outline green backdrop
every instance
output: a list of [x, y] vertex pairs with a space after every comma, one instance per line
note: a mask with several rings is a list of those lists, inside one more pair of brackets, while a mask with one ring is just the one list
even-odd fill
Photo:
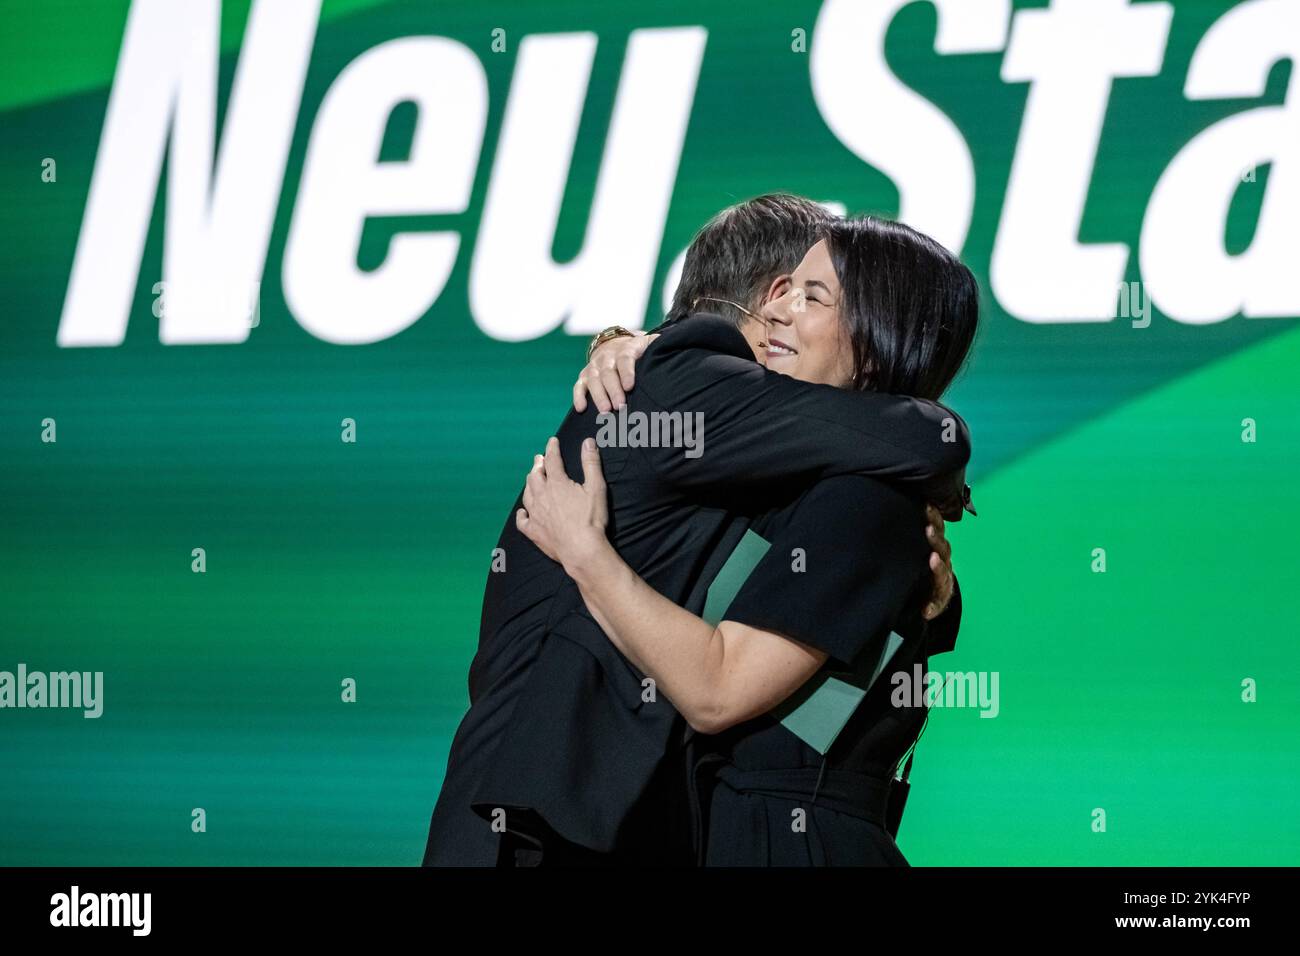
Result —
[[[7, 864], [417, 864], [465, 693], [490, 550], [531, 458], [563, 415], [586, 339], [559, 331], [524, 342], [493, 341], [475, 326], [465, 290], [516, 48], [492, 55], [491, 36], [593, 30], [601, 39], [553, 252], [562, 261], [580, 249], [623, 51], [632, 28], [702, 24], [709, 31], [646, 321], [651, 324], [671, 262], [707, 216], [737, 199], [779, 188], [892, 215], [899, 190], [840, 143], [817, 112], [806, 56], [791, 52], [791, 30], [814, 28], [818, 3], [475, 3], [326, 2], [320, 19], [263, 278], [260, 324], [242, 345], [163, 346], [151, 308], [163, 245], [162, 199], [154, 209], [126, 340], [113, 348], [60, 348], [55, 341], [129, 3], [0, 3], [0, 289], [0, 669], [104, 671], [105, 715], [92, 721], [71, 710], [0, 710], [0, 862]], [[1035, 324], [1011, 317], [989, 293], [973, 361], [948, 397], [972, 425], [977, 517], [949, 527], [966, 606], [958, 650], [934, 665], [1000, 673], [1000, 715], [937, 708], [921, 741], [900, 846], [916, 864], [1294, 864], [1300, 861], [1300, 655], [1290, 606], [1297, 582], [1295, 476], [1300, 460], [1300, 326], [1286, 318], [1187, 325], [1156, 312], [1147, 330], [1127, 323]], [[435, 221], [463, 234], [455, 270], [435, 305], [404, 333], [363, 347], [327, 344], [302, 329], [284, 302], [279, 274], [312, 119], [338, 71], [376, 43], [414, 34], [452, 37], [477, 53], [489, 80], [487, 130], [468, 210]], [[1199, 131], [1255, 102], [1185, 100], [1181, 88], [1195, 45], [1229, 4], [1178, 2], [1161, 72], [1115, 83], [1079, 239], [1137, 244], [1146, 202], [1166, 163]], [[917, 2], [896, 15], [885, 46], [893, 70], [949, 116], [968, 142], [977, 172], [974, 213], [962, 254], [985, 285], [1028, 87], [1000, 79], [1001, 54], [936, 54], [934, 7]], [[219, 100], [224, 110], [248, 15], [248, 3], [224, 3]], [[379, 264], [396, 232], [433, 227], [426, 217], [370, 220], [357, 261]], [[1249, 245], [1268, 169], [1232, 206], [1227, 244]], [[402, 160], [414, 114], [396, 110], [385, 137], [386, 160]], [[1270, 74], [1263, 103], [1283, 103], [1292, 68], [1284, 61]], [[356, 419], [357, 443], [340, 442], [341, 419]], [[343, 678], [357, 680], [357, 703], [339, 701]], [[190, 572], [194, 547], [207, 549], [207, 573]], [[207, 810], [207, 832], [190, 831], [194, 807]], [[42, 181], [43, 158], [58, 159], [57, 182]], [[44, 418], [57, 421], [57, 443], [40, 440]], [[1258, 702], [1241, 701], [1244, 679], [1257, 681]], [[1242, 419], [1257, 422], [1257, 442], [1242, 442]], [[1106, 573], [1093, 571], [1093, 549], [1106, 549]], [[1093, 832], [1094, 809], [1106, 810], [1106, 832]]]

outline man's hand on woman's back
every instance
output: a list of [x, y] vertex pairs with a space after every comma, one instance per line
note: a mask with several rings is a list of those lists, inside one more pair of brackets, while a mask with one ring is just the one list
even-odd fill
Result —
[[955, 580], [951, 564], [951, 546], [945, 535], [945, 523], [943, 517], [933, 505], [927, 505], [926, 511], [928, 522], [926, 528], [927, 540], [933, 550], [929, 559], [929, 564], [933, 578], [931, 595], [923, 610], [923, 618], [928, 621], [938, 617], [947, 607], [952, 599]]

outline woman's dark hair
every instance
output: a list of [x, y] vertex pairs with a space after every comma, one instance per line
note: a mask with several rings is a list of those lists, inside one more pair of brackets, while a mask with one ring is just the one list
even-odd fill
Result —
[[841, 288], [840, 311], [852, 344], [856, 389], [938, 400], [964, 363], [975, 335], [979, 313], [979, 287], [971, 271], [940, 243], [900, 222], [870, 217], [830, 221], [822, 229]]

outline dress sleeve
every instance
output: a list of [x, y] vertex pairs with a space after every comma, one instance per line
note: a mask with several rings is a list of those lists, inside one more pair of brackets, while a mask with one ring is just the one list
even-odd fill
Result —
[[890, 630], [898, 630], [905, 615], [919, 615], [930, 586], [924, 508], [881, 481], [854, 475], [827, 479], [814, 486], [794, 505], [792, 515], [771, 538], [769, 550], [752, 571], [723, 616], [726, 620], [777, 633], [820, 649], [845, 666], [853, 666], [866, 648], [881, 648]]
[[646, 411], [691, 416], [697, 445], [689, 453], [672, 445], [644, 449], [662, 480], [687, 490], [718, 489], [792, 480], [808, 483], [836, 475], [858, 474], [888, 479], [936, 505], [948, 520], [959, 520], [969, 497], [963, 474], [971, 453], [968, 426], [955, 412], [938, 403], [906, 396], [851, 391], [805, 382], [771, 371], [755, 362], [741, 334], [723, 319], [701, 315], [677, 323], [648, 349], [628, 403]]

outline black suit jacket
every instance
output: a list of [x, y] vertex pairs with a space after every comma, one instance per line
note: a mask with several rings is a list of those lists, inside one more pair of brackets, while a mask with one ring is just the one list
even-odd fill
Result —
[[[681, 832], [648, 841], [640, 837], [670, 823], [645, 808], [648, 795], [675, 791], [657, 772], [683, 738], [684, 722], [668, 702], [645, 687], [642, 676], [605, 637], [584, 606], [575, 584], [514, 527], [520, 492], [498, 540], [506, 569], [488, 574], [477, 653], [468, 674], [471, 705], [453, 740], [444, 784], [432, 817], [424, 865], [494, 865], [503, 828], [541, 840], [557, 838], [605, 854], [627, 845], [671, 860], [685, 846]], [[813, 482], [836, 474], [862, 473], [889, 480], [919, 498], [938, 503], [948, 519], [957, 521], [970, 497], [963, 478], [971, 447], [965, 422], [941, 404], [906, 397], [846, 391], [797, 381], [761, 367], [735, 325], [716, 315], [697, 315], [667, 327], [638, 362], [636, 387], [627, 395], [627, 413], [699, 413], [703, 425], [701, 454], [689, 458], [682, 447], [602, 447], [601, 457], [610, 497], [610, 538], [622, 557], [657, 591], [698, 614], [705, 587], [753, 515], [784, 505]], [[557, 434], [568, 474], [581, 482], [580, 443], [601, 428], [596, 409], [568, 412]]]

